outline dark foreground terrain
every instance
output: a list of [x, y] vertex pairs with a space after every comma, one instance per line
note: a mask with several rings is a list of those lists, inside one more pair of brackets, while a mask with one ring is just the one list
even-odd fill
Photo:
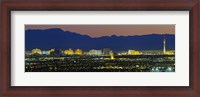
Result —
[[130, 55], [119, 56], [115, 56], [115, 59], [110, 59], [110, 56], [89, 56], [83, 55], [85, 56], [71, 55], [61, 55], [57, 56], [53, 55], [26, 55], [25, 62], [25, 72], [175, 72], [175, 55], [136, 55], [128, 56]]

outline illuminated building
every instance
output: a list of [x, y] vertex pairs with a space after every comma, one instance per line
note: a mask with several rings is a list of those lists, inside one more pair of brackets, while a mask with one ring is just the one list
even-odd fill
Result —
[[128, 55], [140, 55], [142, 54], [138, 51], [134, 50], [128, 50]]
[[47, 55], [51, 54], [48, 52], [50, 51], [42, 51], [42, 54]]
[[166, 37], [164, 35], [163, 46], [163, 54], [166, 54]]
[[78, 55], [82, 55], [83, 53], [84, 52], [80, 49], [76, 49], [78, 50], [75, 50], [75, 54]]
[[42, 51], [39, 49], [37, 48], [32, 50], [32, 54], [42, 54]]
[[168, 55], [173, 55], [176, 54], [172, 51], [166, 51], [165, 54]]
[[113, 52], [110, 52], [110, 59], [113, 60], [115, 59], [114, 56]]
[[143, 55], [163, 55], [163, 50], [142, 50], [139, 52]]
[[102, 55], [102, 51], [101, 50], [97, 50], [93, 49], [89, 51], [89, 55], [98, 55], [96, 56]]
[[51, 49], [47, 52], [50, 54], [54, 52], [56, 50], [52, 49]]
[[66, 50], [65, 49], [64, 54], [69, 55], [73, 55], [74, 53], [75, 52], [71, 49], [67, 49], [69, 50]]
[[104, 48], [103, 51], [103, 55], [109, 55], [110, 53], [110, 49], [108, 48]]

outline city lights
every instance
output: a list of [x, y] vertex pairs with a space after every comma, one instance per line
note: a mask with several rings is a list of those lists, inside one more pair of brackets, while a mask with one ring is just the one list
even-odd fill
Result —
[[[166, 27], [172, 29], [171, 33], [174, 33], [174, 25], [105, 25], [107, 26], [100, 25], [96, 25], [97, 29], [86, 29], [81, 26], [86, 26], [88, 27], [91, 25], [81, 25], [79, 26], [75, 25], [70, 26], [75, 29], [81, 29], [81, 32], [65, 31], [61, 28], [41, 29], [27, 29], [26, 32], [25, 68], [25, 72], [175, 72], [175, 34], [168, 34], [170, 33], [162, 34], [167, 31], [156, 32], [160, 34], [151, 34], [154, 32], [149, 31], [152, 27], [157, 31], [161, 30], [156, 30], [158, 27]], [[96, 33], [96, 31], [102, 30], [101, 27], [107, 29], [108, 33]], [[140, 35], [136, 35], [136, 32], [133, 32], [136, 28], [144, 33]], [[90, 35], [85, 34], [81, 33], [85, 30], [91, 31]], [[131, 30], [127, 32], [127, 34], [119, 36], [128, 30], [123, 30], [128, 27]], [[91, 34], [95, 35], [99, 34], [99, 37], [94, 37], [90, 36]], [[118, 30], [113, 32], [116, 28], [124, 28]], [[137, 27], [133, 30], [132, 27]], [[150, 28], [147, 30], [144, 28]], [[109, 33], [112, 35], [107, 35]]]
[[26, 62], [25, 68], [26, 72], [174, 72], [175, 70], [175, 54], [174, 56], [175, 51], [173, 50], [168, 51], [164, 54], [163, 55], [162, 50], [151, 50], [139, 51], [135, 50], [119, 51], [114, 51], [110, 50], [109, 54], [107, 54], [103, 53], [103, 49], [101, 50], [97, 50], [93, 49], [88, 51], [84, 51], [80, 49], [76, 49], [72, 50], [73, 49], [64, 50], [60, 50], [59, 54], [55, 55], [54, 52], [57, 50], [52, 51], [50, 54], [42, 53], [39, 52], [46, 52], [44, 51], [40, 51], [39, 49], [37, 49], [31, 50], [35, 52], [36, 53], [27, 53], [31, 51], [27, 51], [25, 60]]

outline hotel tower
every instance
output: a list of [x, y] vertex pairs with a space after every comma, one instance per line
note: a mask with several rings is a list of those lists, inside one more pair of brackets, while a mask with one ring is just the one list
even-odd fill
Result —
[[163, 45], [163, 54], [166, 54], [166, 38], [164, 34]]

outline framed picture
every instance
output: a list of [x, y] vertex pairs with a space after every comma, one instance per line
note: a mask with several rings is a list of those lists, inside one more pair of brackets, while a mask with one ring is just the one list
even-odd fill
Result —
[[95, 1], [89, 0], [84, 1], [79, 0], [51, 1], [41, 0], [43, 1], [19, 1], [13, 0], [1, 2], [1, 61], [1, 96], [5, 97], [16, 96], [57, 96], [114, 96], [153, 97], [200, 97], [200, 86], [199, 45], [199, 0], [137, 0], [108, 0], [104, 1], [96, 0]]

